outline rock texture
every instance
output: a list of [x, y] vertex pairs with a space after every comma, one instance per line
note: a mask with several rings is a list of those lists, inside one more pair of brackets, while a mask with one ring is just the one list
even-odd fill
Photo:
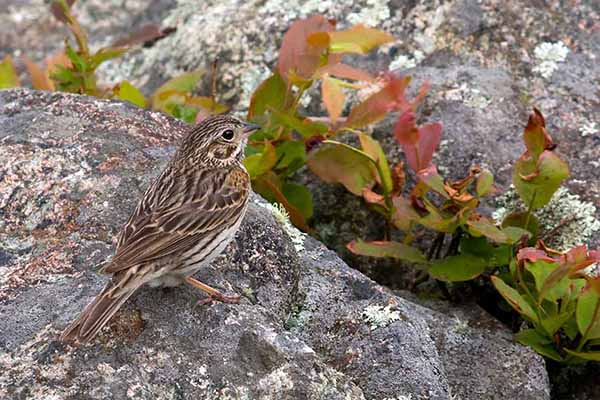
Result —
[[0, 228], [0, 399], [59, 399], [408, 399], [549, 399], [549, 385], [542, 358], [510, 340], [510, 334], [494, 324], [481, 324], [482, 317], [452, 316], [423, 307], [390, 292], [351, 268], [314, 239], [303, 236], [256, 196], [239, 233], [224, 255], [198, 277], [207, 282], [244, 295], [240, 305], [219, 304], [196, 306], [199, 294], [190, 288], [144, 289], [134, 296], [94, 343], [76, 348], [56, 342], [56, 335], [101, 288], [106, 278], [95, 273], [95, 267], [111, 255], [113, 238], [150, 179], [158, 173], [184, 131], [184, 125], [160, 114], [141, 110], [130, 105], [65, 94], [13, 90], [0, 92], [0, 212], [3, 216]]

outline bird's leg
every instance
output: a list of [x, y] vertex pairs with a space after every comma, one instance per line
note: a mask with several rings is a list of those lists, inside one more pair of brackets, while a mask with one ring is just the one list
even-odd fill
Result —
[[206, 303], [214, 300], [226, 303], [239, 303], [240, 299], [240, 295], [226, 295], [222, 293], [218, 290], [195, 279], [191, 277], [188, 277], [184, 279], [186, 283], [205, 292], [209, 295], [209, 299], [199, 301], [199, 304], [206, 304]]

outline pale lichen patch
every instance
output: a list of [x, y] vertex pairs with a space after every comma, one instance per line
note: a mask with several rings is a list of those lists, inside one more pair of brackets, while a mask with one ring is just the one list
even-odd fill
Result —
[[533, 71], [539, 73], [543, 78], [549, 79], [558, 67], [558, 63], [564, 62], [568, 54], [569, 50], [562, 42], [553, 43], [545, 42], [536, 46], [534, 50], [534, 57], [538, 60], [538, 64], [534, 66]]
[[304, 244], [306, 235], [293, 226], [290, 221], [288, 212], [281, 203], [276, 203], [272, 204], [256, 201], [256, 205], [257, 204], [270, 210], [272, 214], [283, 229], [289, 237], [293, 244], [296, 251], [299, 252], [305, 249]]
[[[565, 251], [589, 241], [600, 228], [600, 221], [596, 217], [596, 206], [592, 203], [581, 200], [579, 195], [573, 194], [567, 189], [560, 187], [546, 206], [533, 212], [540, 222], [540, 229], [543, 234], [554, 230], [553, 234], [545, 239], [546, 244], [561, 251]], [[500, 223], [509, 213], [516, 211], [524, 211], [525, 207], [516, 192], [512, 184], [507, 192], [496, 198], [497, 209], [491, 216]]]
[[363, 320], [369, 325], [371, 330], [374, 330], [380, 328], [385, 327], [395, 321], [400, 320], [400, 313], [397, 311], [392, 311], [390, 304], [384, 307], [378, 305], [371, 305], [366, 307], [362, 313]]

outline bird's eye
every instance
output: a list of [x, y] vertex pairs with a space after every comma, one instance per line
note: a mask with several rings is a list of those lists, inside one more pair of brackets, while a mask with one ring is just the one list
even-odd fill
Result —
[[234, 134], [233, 130], [229, 129], [227, 130], [225, 130], [222, 134], [222, 138], [228, 141], [230, 141], [234, 138]]

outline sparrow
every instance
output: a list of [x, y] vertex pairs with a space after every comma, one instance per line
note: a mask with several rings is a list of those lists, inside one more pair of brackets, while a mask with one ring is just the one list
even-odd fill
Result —
[[160, 175], [150, 184], [130, 217], [120, 232], [113, 258], [101, 268], [100, 272], [113, 275], [111, 279], [100, 293], [60, 335], [60, 340], [86, 342], [93, 338], [135, 291], [146, 284], [151, 287], [171, 287], [185, 283], [204, 291], [214, 300], [235, 303], [239, 302], [239, 295], [224, 295], [218, 290], [193, 278], [192, 275], [209, 264], [233, 239], [246, 212], [251, 187], [250, 178], [242, 162], [248, 136], [261, 127], [244, 122], [230, 116], [214, 116], [205, 119], [190, 129], [179, 148]]

